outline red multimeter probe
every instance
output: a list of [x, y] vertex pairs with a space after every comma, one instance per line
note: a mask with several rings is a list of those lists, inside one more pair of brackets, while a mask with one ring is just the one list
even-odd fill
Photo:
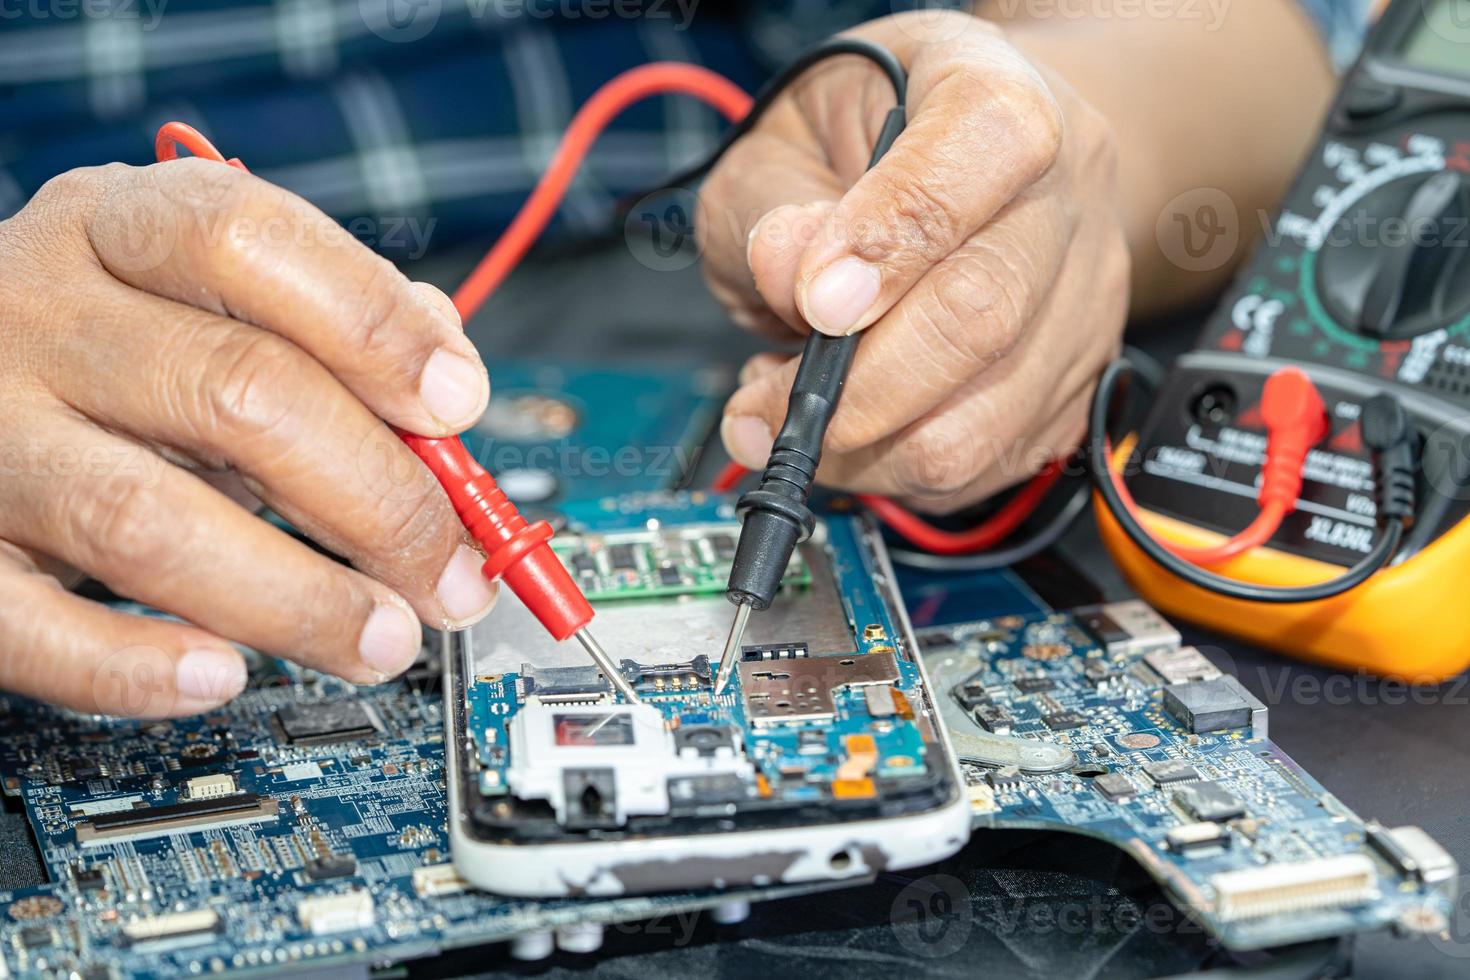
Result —
[[[547, 522], [528, 523], [489, 473], [473, 459], [458, 438], [430, 438], [395, 430], [404, 443], [424, 462], [446, 492], [457, 515], [487, 556], [481, 571], [492, 581], [503, 580], [558, 642], [574, 636], [627, 703], [639, 702], [636, 691], [587, 628], [595, 613], [549, 544], [553, 531]], [[750, 112], [752, 99], [735, 84], [699, 66], [661, 62], [632, 69], [603, 86], [576, 114], [542, 179], [504, 233], [455, 294], [454, 302], [463, 319], [468, 321], [521, 258], [550, 219], [594, 139], [619, 112], [636, 101], [661, 93], [680, 93], [702, 98], [734, 122]], [[194, 155], [246, 170], [239, 158], [226, 159], [201, 133], [184, 123], [169, 122], [160, 129], [154, 144], [159, 162], [176, 159], [181, 145]]]

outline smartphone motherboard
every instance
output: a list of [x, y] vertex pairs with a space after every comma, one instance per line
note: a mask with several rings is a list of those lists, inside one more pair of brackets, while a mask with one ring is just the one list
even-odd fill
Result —
[[[917, 662], [881, 544], [868, 521], [855, 516], [829, 515], [792, 563], [775, 604], [753, 618], [731, 685], [718, 697], [712, 691], [713, 669], [733, 612], [723, 594], [740, 527], [730, 498], [688, 493], [630, 496], [565, 509], [570, 524], [553, 544], [598, 611], [594, 629], [642, 700], [624, 704], [575, 644], [554, 644], [511, 596], [482, 626], [451, 638], [451, 712], [462, 710], [466, 746], [459, 769], [463, 815], [454, 852], [460, 872], [486, 887], [532, 895], [655, 891], [682, 887], [843, 878], [934, 861], [963, 846], [969, 823], [955, 768]], [[495, 848], [494, 860], [477, 859], [476, 844]]]

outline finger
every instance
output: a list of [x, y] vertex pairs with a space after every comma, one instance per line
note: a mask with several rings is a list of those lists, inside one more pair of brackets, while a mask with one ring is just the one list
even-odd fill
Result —
[[0, 557], [0, 688], [77, 711], [141, 718], [180, 717], [215, 708], [236, 696], [246, 686], [246, 666], [241, 653], [222, 639], [196, 627], [166, 620], [126, 615], [64, 591], [55, 579]]
[[[329, 218], [298, 197], [250, 175], [206, 161], [189, 159], [140, 168], [116, 168], [87, 219], [86, 231], [99, 260], [115, 277], [139, 289], [261, 326], [288, 339], [311, 354], [378, 415], [400, 427], [426, 435], [446, 435], [466, 429], [483, 412], [490, 392], [484, 367], [456, 318]], [[139, 251], [136, 239], [140, 220], [148, 222], [150, 247]]]
[[[1037, 433], [1047, 433], [1068, 406], [1078, 404], [1092, 385], [1101, 366], [1115, 353], [1126, 308], [1127, 291], [1116, 287], [1130, 274], [1122, 244], [1099, 259], [1096, 269], [1070, 263], [1036, 325], [1011, 354], [986, 370], [935, 411], [891, 436], [853, 453], [824, 456], [818, 480], [860, 491], [947, 504], [962, 495], [998, 490], [1028, 477], [1047, 461], [1049, 455], [1032, 453]], [[1064, 360], [1057, 357], [1059, 349], [1068, 352]]]
[[[442, 628], [459, 628], [484, 616], [495, 598], [459, 521], [433, 477], [401, 441], [315, 360], [273, 333], [117, 285], [103, 294], [94, 312], [65, 329], [57, 341], [67, 346], [64, 371], [49, 371], [44, 379], [61, 400], [104, 426], [180, 452], [211, 470], [238, 469], [249, 489], [305, 533], [408, 600], [422, 620]], [[152, 333], [147, 343], [136, 342], [142, 330]]]
[[950, 40], [920, 48], [911, 65], [908, 95], [909, 124], [878, 164], [858, 178], [833, 211], [816, 245], [803, 255], [795, 284], [796, 303], [805, 321], [815, 329], [834, 335], [847, 334], [874, 324], [931, 267], [953, 251], [1019, 193], [1049, 171], [1062, 147], [1062, 117], [1058, 104], [1038, 74], [1015, 49], [977, 21]]
[[422, 630], [405, 600], [387, 587], [320, 554], [238, 507], [198, 479], [149, 451], [70, 417], [57, 417], [33, 434], [32, 464], [8, 479], [7, 507], [0, 515], [0, 537], [48, 553], [86, 572], [118, 593], [178, 615], [217, 635], [361, 683], [375, 683], [401, 672], [418, 654]]
[[[696, 226], [702, 250], [704, 274], [714, 295], [740, 320], [761, 322], [760, 313], [775, 311], [776, 319], [792, 327], [801, 326], [791, 289], [778, 290], [771, 296], [778, 306], [770, 306], [751, 270], [769, 246], [788, 246], [793, 235], [799, 240], [802, 230], [817, 231], [817, 223], [789, 226], [778, 222], [767, 226], [765, 235], [757, 235], [757, 228], [775, 212], [819, 204], [830, 205], [839, 198], [845, 186], [832, 171], [824, 151], [790, 98], [775, 103], [755, 131], [731, 147], [700, 189], [700, 220]], [[768, 259], [763, 264], [768, 270], [774, 263]]]
[[761, 352], [749, 358], [738, 374], [738, 381], [740, 385], [747, 385], [793, 361], [795, 355], [773, 352]]
[[[1049, 297], [1067, 256], [1101, 247], [1102, 230], [1074, 243], [1073, 215], [1041, 188], [1031, 188], [1004, 210], [994, 221], [932, 269], [866, 334], [857, 349], [840, 405], [826, 436], [826, 451], [838, 454], [850, 453], [891, 435], [932, 410], [1013, 349]], [[739, 434], [730, 450], [746, 466], [768, 455], [772, 433], [779, 431], [796, 368], [795, 362], [743, 385], [728, 401], [724, 413]]]

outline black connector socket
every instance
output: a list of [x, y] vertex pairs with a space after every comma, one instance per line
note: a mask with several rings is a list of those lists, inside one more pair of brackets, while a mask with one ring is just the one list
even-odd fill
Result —
[[1416, 516], [1416, 481], [1420, 463], [1418, 434], [1399, 399], [1381, 392], [1367, 400], [1362, 407], [1359, 422], [1364, 444], [1372, 451], [1379, 519], [1397, 521], [1408, 527]]

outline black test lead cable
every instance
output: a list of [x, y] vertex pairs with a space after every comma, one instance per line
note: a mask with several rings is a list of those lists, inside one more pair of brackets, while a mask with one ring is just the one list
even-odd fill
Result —
[[[822, 445], [855, 353], [859, 334], [835, 337], [812, 331], [805, 344], [789, 398], [788, 411], [757, 487], [741, 496], [736, 505], [743, 522], [726, 594], [737, 610], [717, 668], [713, 691], [717, 697], [728, 684], [752, 610], [769, 608], [797, 545], [811, 534], [816, 520], [807, 504], [821, 455]], [[780, 90], [805, 69], [826, 58], [848, 54], [866, 57], [885, 71], [893, 86], [897, 103], [886, 116], [867, 165], [870, 171], [890, 148], [906, 124], [906, 73], [892, 52], [873, 44], [851, 38], [839, 38], [815, 47], [761, 91], [756, 108], [745, 118], [751, 123]], [[733, 131], [716, 155], [742, 134]]]

